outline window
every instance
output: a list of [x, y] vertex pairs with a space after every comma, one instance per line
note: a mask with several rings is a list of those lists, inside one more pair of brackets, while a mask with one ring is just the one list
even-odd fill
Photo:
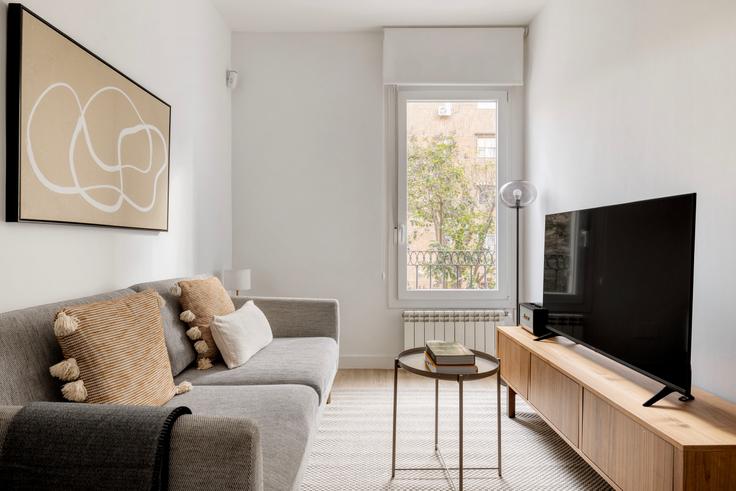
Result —
[[505, 162], [499, 160], [499, 145], [505, 141], [505, 93], [484, 90], [440, 89], [403, 89], [399, 92], [397, 129], [399, 173], [398, 291], [400, 299], [476, 299], [507, 298], [506, 267], [500, 260], [506, 248], [499, 239], [506, 218], [499, 208], [498, 190], [500, 179], [506, 175]]
[[477, 135], [476, 138], [476, 154], [478, 159], [496, 159], [496, 140], [495, 135]]
[[496, 188], [494, 184], [480, 183], [476, 184], [477, 190], [477, 200], [480, 205], [490, 205], [495, 197]]

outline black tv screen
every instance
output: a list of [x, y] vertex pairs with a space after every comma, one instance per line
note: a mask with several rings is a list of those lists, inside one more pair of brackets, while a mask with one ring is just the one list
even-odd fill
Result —
[[543, 305], [548, 311], [548, 329], [593, 349], [657, 380], [676, 391], [689, 395], [691, 387], [691, 328], [696, 194], [684, 195], [597, 208], [546, 215], [545, 231]]

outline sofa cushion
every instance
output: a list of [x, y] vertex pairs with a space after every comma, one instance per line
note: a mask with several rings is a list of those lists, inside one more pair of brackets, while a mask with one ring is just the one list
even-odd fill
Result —
[[[195, 361], [196, 354], [191, 342], [186, 335], [187, 325], [179, 319], [181, 309], [178, 296], [171, 294], [170, 290], [181, 278], [142, 283], [131, 286], [132, 290], [139, 292], [152, 288], [164, 298], [165, 304], [161, 311], [164, 328], [164, 335], [173, 376], [177, 375]], [[205, 278], [200, 275], [192, 278]]]
[[194, 415], [246, 418], [254, 422], [260, 432], [263, 462], [264, 491], [280, 491], [296, 489], [300, 482], [312, 435], [315, 430], [318, 407], [318, 398], [314, 391], [302, 385], [273, 385], [269, 386], [242, 386], [238, 387], [204, 386], [177, 397], [167, 404], [171, 406], [188, 406]]
[[228, 368], [232, 369], [240, 366], [247, 362], [252, 356], [269, 344], [273, 339], [272, 331], [268, 321], [264, 314], [252, 301], [248, 301], [244, 306], [232, 313], [224, 316], [215, 316], [211, 325], [211, 332], [224, 361]]
[[204, 370], [211, 368], [219, 356], [219, 352], [211, 332], [210, 326], [214, 316], [220, 316], [229, 314], [235, 311], [232, 300], [218, 278], [211, 277], [206, 279], [184, 280], [178, 282], [177, 287], [180, 292], [179, 300], [184, 311], [181, 317], [191, 327], [185, 332], [192, 341], [197, 352], [197, 369]]
[[323, 337], [313, 337], [311, 338], [274, 338], [272, 342], [253, 356], [248, 362], [241, 366], [230, 370], [222, 363], [218, 363], [211, 370], [201, 371], [192, 368], [183, 372], [176, 378], [176, 382], [187, 380], [194, 385], [249, 385], [272, 384], [297, 384], [309, 386], [315, 390], [321, 402], [325, 399], [336, 370], [338, 361], [338, 346], [334, 339]]
[[[160, 308], [160, 297], [154, 290], [148, 290], [119, 298], [64, 307], [57, 315], [54, 330], [66, 360], [56, 366], [65, 366], [74, 359], [75, 373], [65, 370], [57, 373], [52, 369], [52, 373], [67, 382], [62, 389], [65, 398], [71, 401], [106, 404], [162, 405], [170, 400], [179, 390], [174, 384], [164, 339]], [[182, 385], [181, 390], [187, 390], [187, 385]]]
[[49, 375], [49, 367], [62, 359], [62, 353], [54, 335], [53, 326], [56, 313], [67, 305], [112, 299], [135, 293], [130, 288], [106, 293], [89, 297], [33, 307], [0, 314], [0, 405], [22, 405], [32, 401], [57, 401], [62, 400], [58, 382]]

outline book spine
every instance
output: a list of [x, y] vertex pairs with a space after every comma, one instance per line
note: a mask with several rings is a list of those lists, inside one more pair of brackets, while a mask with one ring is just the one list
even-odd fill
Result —
[[425, 345], [425, 354], [432, 360], [434, 364], [439, 365], [453, 366], [454, 365], [475, 365], [475, 355], [449, 356], [438, 356], [434, 353], [430, 347]]
[[462, 358], [458, 357], [439, 357], [434, 360], [437, 365], [444, 365], [448, 366], [459, 365], [475, 365], [475, 356], [471, 357]]

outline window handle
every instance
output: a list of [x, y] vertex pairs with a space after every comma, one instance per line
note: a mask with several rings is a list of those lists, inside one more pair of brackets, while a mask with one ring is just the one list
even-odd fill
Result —
[[405, 235], [406, 231], [406, 227], [405, 224], [400, 224], [398, 227], [398, 242], [401, 246], [402, 245], [404, 244], [406, 239]]

